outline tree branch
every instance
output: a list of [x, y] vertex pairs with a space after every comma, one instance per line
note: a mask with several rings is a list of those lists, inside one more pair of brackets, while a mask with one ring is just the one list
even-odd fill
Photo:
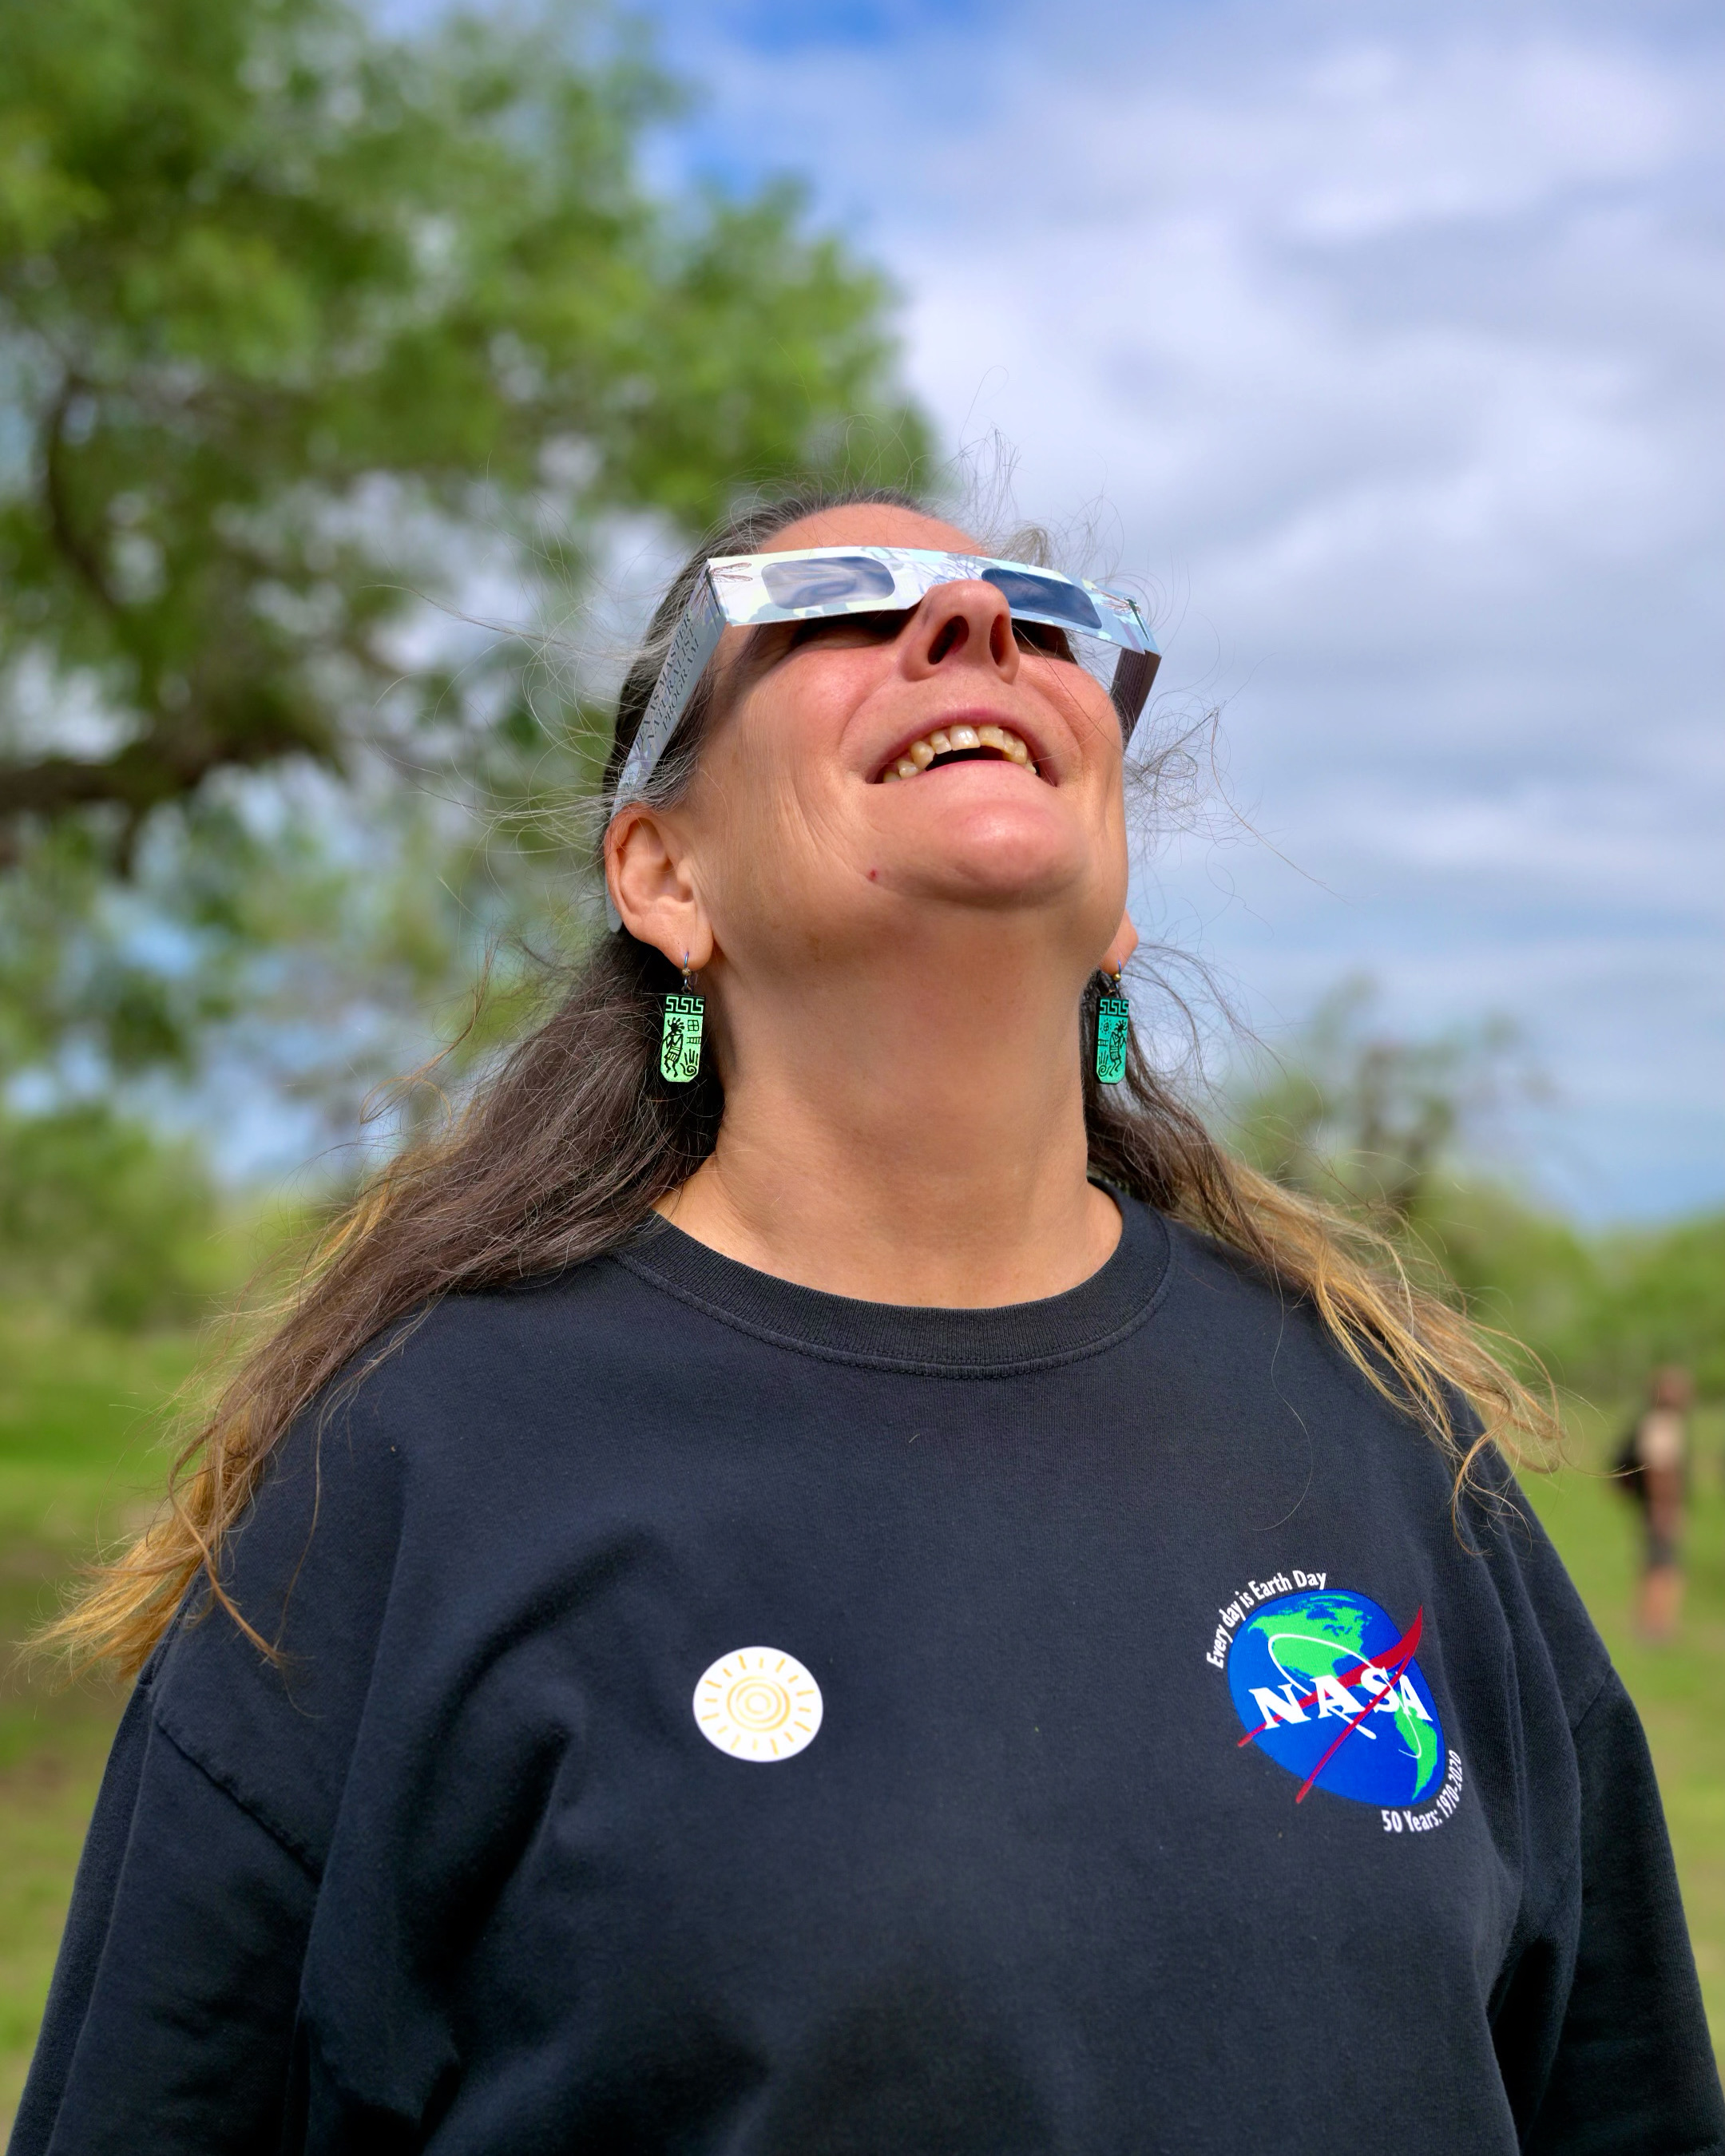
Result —
[[284, 731], [261, 730], [238, 738], [202, 733], [177, 737], [155, 732], [100, 762], [52, 756], [31, 763], [0, 762], [0, 868], [18, 858], [17, 825], [28, 816], [52, 820], [80, 808], [104, 804], [120, 808], [132, 834], [151, 809], [190, 793], [213, 771], [223, 766], [255, 768], [295, 753], [316, 753], [305, 738]]
[[49, 528], [59, 552], [106, 611], [116, 616], [121, 612], [119, 600], [109, 583], [99, 555], [78, 531], [70, 503], [66, 460], [65, 423], [72, 404], [86, 387], [74, 372], [66, 373], [47, 418], [44, 450], [44, 498]]

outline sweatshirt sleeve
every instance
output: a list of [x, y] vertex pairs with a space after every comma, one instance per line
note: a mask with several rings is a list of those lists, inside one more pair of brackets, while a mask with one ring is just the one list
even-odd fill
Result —
[[279, 1651], [268, 1658], [196, 1587], [140, 1677], [118, 1732], [86, 1842], [39, 2041], [11, 2143], [12, 2156], [93, 2156], [93, 2151], [277, 2151], [310, 1927], [391, 1575], [399, 1510], [398, 1453], [367, 1407], [334, 1415], [311, 1410], [285, 1440], [223, 1558], [232, 1599]]
[[1613, 1671], [1574, 1732], [1580, 1785], [1580, 1928], [1574, 1970], [1548, 2080], [1525, 2146], [1530, 2156], [1711, 2156], [1725, 2150], [1725, 2111], [1652, 1765], [1635, 1709]]
[[90, 2156], [148, 2148], [156, 2156], [278, 2149], [290, 2072], [299, 1981], [316, 1889], [303, 1864], [182, 1751], [153, 1719], [150, 1686], [140, 1681], [117, 1734], [82, 1859], [40, 2035], [10, 2143], [11, 2156]]

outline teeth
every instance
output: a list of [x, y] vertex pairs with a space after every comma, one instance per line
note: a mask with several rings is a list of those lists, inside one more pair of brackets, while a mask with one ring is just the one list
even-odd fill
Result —
[[984, 747], [993, 749], [1010, 761], [1029, 769], [1035, 767], [1028, 746], [1011, 731], [989, 723], [978, 729], [963, 724], [947, 729], [933, 729], [927, 737], [916, 740], [880, 773], [882, 783], [913, 778], [928, 767], [937, 757], [957, 751]]

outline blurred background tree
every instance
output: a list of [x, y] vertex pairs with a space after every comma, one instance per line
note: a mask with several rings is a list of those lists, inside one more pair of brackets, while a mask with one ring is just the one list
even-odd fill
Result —
[[[557, 826], [518, 815], [500, 845], [485, 827], [500, 798], [518, 810], [590, 779], [606, 745], [571, 684], [541, 671], [532, 619], [567, 608], [602, 557], [609, 519], [645, 512], [667, 533], [697, 529], [738, 484], [854, 465], [902, 479], [923, 456], [924, 427], [893, 388], [888, 290], [834, 239], [809, 230], [796, 192], [664, 193], [642, 178], [642, 146], [677, 95], [618, 18], [595, 7], [556, 7], [527, 22], [447, 17], [418, 36], [389, 37], [341, 0], [0, 0], [0, 1077], [36, 1104], [101, 1096], [148, 1072], [196, 1073], [214, 1039], [268, 1045], [290, 1087], [334, 1061], [359, 1089], [389, 1062], [377, 1019], [460, 991], [498, 932], [544, 916], [550, 867], [568, 867]], [[501, 595], [523, 632], [452, 648], [453, 617]]]
[[1420, 1040], [1399, 1036], [1376, 1020], [1376, 986], [1366, 977], [1346, 980], [1319, 1003], [1290, 1060], [1261, 1060], [1236, 1093], [1237, 1142], [1253, 1164], [1280, 1181], [1360, 1210], [1390, 1234], [1401, 1230], [1428, 1213], [1440, 1173], [1510, 1099], [1538, 1094], [1538, 1078], [1518, 1065], [1515, 1029], [1502, 1018]]
[[103, 1102], [86, 1102], [0, 1126], [0, 1291], [14, 1307], [48, 1305], [68, 1318], [120, 1331], [194, 1322], [227, 1281], [210, 1230], [218, 1207], [207, 1164], [191, 1142], [173, 1144]]
[[1633, 1397], [1656, 1365], [1676, 1361], [1692, 1369], [1706, 1397], [1725, 1397], [1725, 1214], [1706, 1215], [1661, 1228], [1587, 1233], [1514, 1177], [1514, 1116], [1549, 1090], [1523, 1056], [1513, 1024], [1501, 1017], [1424, 1037], [1399, 1033], [1384, 1021], [1374, 984], [1356, 977], [1325, 997], [1286, 1055], [1253, 1057], [1224, 1091], [1220, 1120], [1231, 1142], [1264, 1173], [1358, 1214], [1390, 1238], [1413, 1266], [1466, 1301], [1481, 1318], [1524, 1342], [1560, 1384], [1604, 1401]]

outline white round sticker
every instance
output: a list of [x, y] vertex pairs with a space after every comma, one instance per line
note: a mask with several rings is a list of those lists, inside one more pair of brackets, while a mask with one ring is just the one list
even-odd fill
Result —
[[692, 1707], [697, 1725], [715, 1747], [738, 1758], [764, 1763], [788, 1758], [808, 1747], [818, 1732], [823, 1718], [823, 1698], [814, 1678], [794, 1657], [773, 1648], [752, 1646], [730, 1653], [710, 1666], [696, 1687]]

